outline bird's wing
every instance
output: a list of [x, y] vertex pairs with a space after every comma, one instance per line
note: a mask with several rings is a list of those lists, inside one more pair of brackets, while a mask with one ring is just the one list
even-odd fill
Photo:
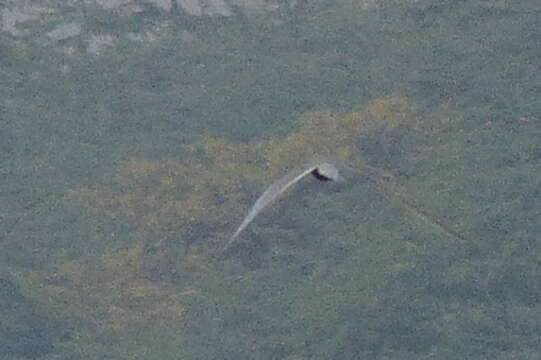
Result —
[[250, 211], [228, 242], [224, 248], [225, 249], [229, 248], [238, 236], [260, 212], [274, 201], [290, 187], [317, 168], [317, 165], [312, 165], [303, 169], [299, 169], [290, 172], [268, 187], [265, 191], [257, 200], [252, 207]]

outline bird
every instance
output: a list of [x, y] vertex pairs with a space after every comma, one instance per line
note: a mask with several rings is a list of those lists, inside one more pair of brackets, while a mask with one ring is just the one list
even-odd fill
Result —
[[224, 247], [224, 251], [227, 251], [235, 242], [239, 235], [243, 232], [259, 213], [271, 204], [285, 192], [289, 188], [307, 176], [310, 175], [314, 176], [317, 180], [325, 182], [332, 181], [339, 181], [341, 178], [337, 167], [331, 163], [325, 160], [313, 160], [305, 166], [291, 171], [269, 186], [256, 201], [249, 212]]

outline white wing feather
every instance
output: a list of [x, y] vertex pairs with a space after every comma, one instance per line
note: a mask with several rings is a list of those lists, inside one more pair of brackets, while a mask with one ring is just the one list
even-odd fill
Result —
[[276, 182], [269, 186], [261, 196], [257, 200], [252, 207], [250, 211], [226, 245], [223, 250], [227, 250], [234, 242], [238, 236], [250, 223], [258, 214], [279, 197], [290, 187], [296, 183], [316, 169], [317, 169], [319, 164], [316, 164], [304, 169], [290, 172]]

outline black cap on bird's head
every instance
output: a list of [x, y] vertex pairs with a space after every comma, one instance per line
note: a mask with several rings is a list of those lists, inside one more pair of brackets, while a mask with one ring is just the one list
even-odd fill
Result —
[[319, 164], [317, 167], [312, 170], [311, 174], [317, 179], [321, 181], [336, 181], [340, 178], [339, 177], [338, 171], [335, 166], [329, 163], [324, 162], [324, 163]]

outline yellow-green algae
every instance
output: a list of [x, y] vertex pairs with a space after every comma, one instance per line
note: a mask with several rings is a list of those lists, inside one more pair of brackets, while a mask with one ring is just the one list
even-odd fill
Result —
[[237, 221], [246, 208], [250, 195], [244, 190], [252, 184], [262, 184], [275, 177], [286, 169], [302, 164], [316, 156], [327, 157], [344, 161], [362, 170], [363, 162], [362, 155], [356, 152], [355, 141], [360, 137], [382, 127], [390, 128], [402, 124], [412, 124], [416, 121], [412, 105], [401, 95], [370, 101], [364, 109], [345, 113], [334, 113], [328, 110], [307, 113], [301, 117], [298, 128], [286, 136], [246, 142], [240, 142], [218, 137], [205, 136], [197, 143], [185, 149], [182, 160], [173, 159], [159, 160], [132, 158], [124, 162], [112, 184], [90, 188], [73, 189], [67, 196], [71, 199], [78, 200], [90, 216], [121, 220], [132, 224], [143, 232], [167, 228], [176, 230], [180, 235], [194, 223], [212, 224], [216, 232], [207, 239], [199, 239], [204, 242], [224, 239], [224, 232], [231, 231], [226, 225]]
[[[180, 159], [157, 159], [130, 158], [121, 164], [116, 175], [109, 183], [90, 187], [75, 188], [66, 194], [66, 199], [81, 204], [87, 217], [97, 220], [117, 221], [132, 225], [140, 238], [119, 248], [95, 249], [97, 254], [76, 260], [58, 260], [54, 273], [33, 272], [20, 274], [21, 281], [39, 292], [41, 301], [61, 317], [75, 321], [83, 321], [91, 328], [120, 335], [151, 324], [181, 329], [186, 298], [200, 293], [199, 281], [201, 275], [209, 271], [209, 250], [224, 243], [231, 234], [231, 224], [236, 224], [250, 203], [250, 195], [245, 188], [256, 189], [286, 169], [304, 162], [315, 155], [339, 159], [363, 170], [363, 159], [356, 149], [355, 143], [359, 138], [379, 129], [391, 128], [399, 125], [414, 126], [417, 122], [413, 105], [404, 96], [396, 95], [369, 102], [363, 109], [338, 114], [329, 110], [308, 112], [300, 118], [298, 127], [286, 136], [242, 142], [213, 136], [204, 136], [196, 143], [184, 148]], [[202, 223], [207, 231], [197, 233], [198, 250], [189, 252], [177, 251], [183, 241], [167, 241], [165, 234], [177, 233], [179, 238], [194, 236], [188, 229]], [[396, 188], [386, 193], [397, 193]]]

